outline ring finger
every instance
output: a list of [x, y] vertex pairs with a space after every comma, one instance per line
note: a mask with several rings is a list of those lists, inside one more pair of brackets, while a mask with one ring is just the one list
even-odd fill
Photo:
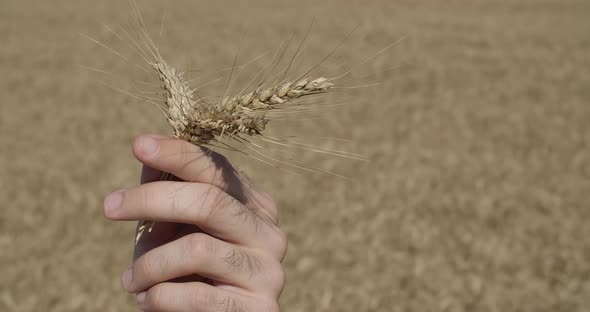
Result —
[[136, 260], [132, 267], [123, 276], [123, 282], [127, 290], [131, 292], [139, 292], [156, 284], [192, 274], [196, 274], [216, 281], [223, 284], [233, 285], [252, 292], [261, 293], [266, 293], [271, 296], [277, 296], [282, 289], [284, 278], [282, 268], [279, 262], [254, 251], [229, 244], [203, 233], [194, 233], [154, 249], [148, 252]]

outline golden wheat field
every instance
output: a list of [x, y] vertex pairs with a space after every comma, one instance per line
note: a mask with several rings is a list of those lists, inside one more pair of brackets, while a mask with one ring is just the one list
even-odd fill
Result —
[[[245, 60], [276, 47], [292, 32], [300, 37], [315, 18], [314, 27], [306, 41], [306, 59], [318, 62], [356, 25], [360, 27], [336, 55], [345, 65], [360, 61], [390, 43], [404, 37], [385, 57], [366, 68], [375, 75], [386, 66], [399, 66], [375, 87], [350, 90], [351, 103], [289, 129], [304, 137], [328, 136], [353, 140], [352, 149], [370, 158], [368, 164], [305, 153], [297, 156], [309, 163], [354, 178], [354, 183], [324, 175], [286, 173], [237, 154], [231, 160], [278, 200], [281, 210], [281, 222], [289, 237], [289, 250], [285, 263], [288, 284], [281, 298], [282, 311], [590, 311], [590, 17], [590, 2], [582, 0], [430, 1], [391, 0], [321, 1], [157, 1], [137, 0], [148, 26], [157, 34], [165, 15], [161, 49], [172, 63], [211, 70], [231, 67], [236, 53]], [[106, 78], [107, 82], [133, 79], [131, 66], [79, 34], [86, 34], [117, 49], [125, 46], [101, 27], [127, 23], [130, 9], [125, 1], [1, 0], [0, 5], [0, 147], [0, 311], [134, 311], [136, 300], [122, 289], [119, 276], [131, 260], [135, 225], [105, 221], [102, 212], [103, 198], [109, 191], [138, 183], [140, 166], [131, 154], [132, 138], [141, 133], [171, 133], [157, 108], [102, 86], [103, 78], [82, 65], [119, 73], [117, 78]]]

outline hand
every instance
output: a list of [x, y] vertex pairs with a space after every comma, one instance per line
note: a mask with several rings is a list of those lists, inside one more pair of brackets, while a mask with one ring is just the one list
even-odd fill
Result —
[[[144, 233], [135, 249], [134, 262], [121, 278], [126, 290], [135, 294], [139, 307], [145, 311], [240, 311], [279, 311], [277, 300], [284, 286], [284, 272], [281, 264], [287, 249], [286, 235], [278, 228], [278, 209], [272, 198], [267, 194], [257, 189], [248, 179], [236, 171], [222, 155], [175, 138], [152, 135], [144, 135], [137, 138], [133, 145], [133, 151], [137, 159], [144, 164], [141, 185], [112, 193], [105, 198], [104, 213], [108, 219], [119, 221], [138, 220], [153, 220], [157, 222], [153, 231]], [[178, 176], [178, 181], [157, 181], [162, 171]]]

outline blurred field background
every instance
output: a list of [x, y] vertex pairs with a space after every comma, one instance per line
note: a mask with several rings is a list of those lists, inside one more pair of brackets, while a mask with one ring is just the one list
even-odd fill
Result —
[[[196, 67], [229, 68], [237, 51], [250, 56], [275, 48], [291, 32], [302, 34], [314, 16], [318, 25], [308, 39], [308, 54], [321, 58], [355, 25], [362, 24], [350, 44], [338, 53], [344, 60], [353, 62], [404, 36], [409, 36], [392, 50], [388, 63], [402, 65], [382, 86], [352, 93], [355, 102], [337, 111], [330, 120], [299, 130], [302, 135], [323, 134], [356, 140], [356, 149], [372, 159], [368, 165], [334, 159], [321, 160], [322, 166], [356, 178], [353, 184], [322, 176], [293, 176], [240, 157], [234, 162], [277, 198], [282, 210], [282, 223], [291, 240], [286, 264], [288, 283], [281, 300], [284, 311], [590, 311], [590, 1], [575, 1], [433, 1], [279, 1], [263, 0], [239, 1], [138, 1], [150, 27], [158, 29], [162, 12], [166, 8], [165, 54], [180, 63], [188, 54]], [[126, 23], [130, 9], [124, 1], [4, 0], [0, 2], [0, 90], [2, 94], [0, 105], [0, 311], [133, 311], [135, 300], [120, 287], [119, 274], [130, 263], [134, 225], [106, 222], [101, 209], [104, 195], [117, 188], [130, 186], [138, 182], [140, 167], [129, 150], [134, 135], [147, 132], [169, 133], [157, 109], [100, 86], [96, 75], [80, 68], [80, 64], [124, 73], [128, 66], [78, 34], [85, 33], [116, 47], [122, 46], [100, 26]], [[314, 163], [315, 155], [302, 155]]]

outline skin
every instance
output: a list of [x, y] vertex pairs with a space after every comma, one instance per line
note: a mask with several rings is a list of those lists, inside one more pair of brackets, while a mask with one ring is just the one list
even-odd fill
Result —
[[[136, 246], [133, 264], [122, 274], [122, 282], [125, 289], [136, 296], [138, 306], [144, 311], [187, 311], [218, 312], [279, 311], [278, 299], [282, 291], [285, 281], [283, 268], [281, 263], [286, 253], [287, 245], [286, 237], [278, 225], [278, 207], [271, 197], [254, 186], [244, 175], [240, 173], [221, 155], [178, 139], [155, 135], [141, 135], [133, 142], [133, 154], [143, 165], [141, 185], [113, 192], [104, 199], [104, 214], [110, 220], [123, 221], [156, 220], [156, 224], [152, 232], [145, 232]], [[178, 178], [174, 181], [158, 181], [162, 171], [170, 173]]]

